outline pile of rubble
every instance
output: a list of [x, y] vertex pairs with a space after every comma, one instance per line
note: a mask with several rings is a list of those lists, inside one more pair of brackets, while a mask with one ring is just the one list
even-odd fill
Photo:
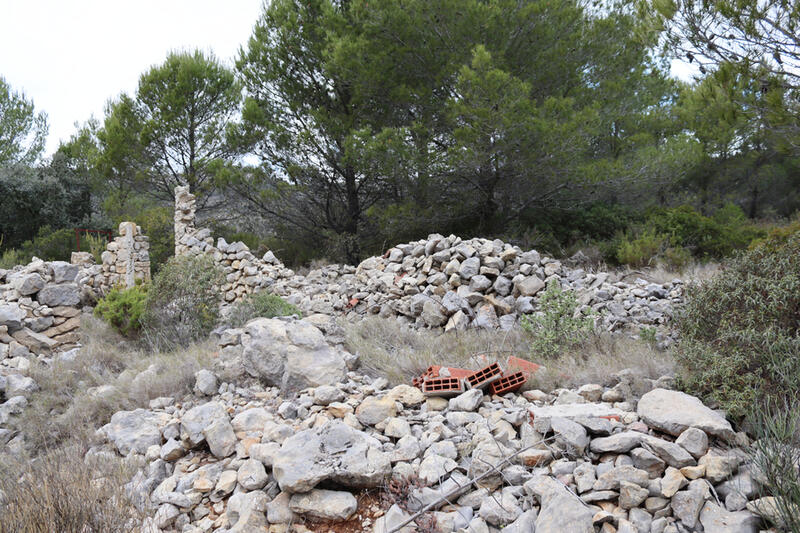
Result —
[[465, 240], [455, 236], [430, 235], [425, 239], [395, 246], [380, 257], [370, 257], [357, 266], [333, 265], [313, 270], [303, 277], [288, 269], [269, 251], [259, 260], [243, 242], [229, 243], [219, 238], [216, 247], [209, 229], [198, 229], [195, 224], [195, 198], [186, 187], [177, 187], [175, 197], [175, 255], [209, 254], [221, 266], [226, 278], [221, 290], [225, 304], [237, 302], [249, 294], [267, 289], [295, 304], [306, 314], [323, 314], [355, 320], [369, 314], [401, 319], [415, 327], [438, 327], [461, 330], [473, 327], [491, 329], [515, 327], [521, 317], [539, 311], [539, 298], [549, 283], [555, 283], [565, 290], [575, 291], [580, 305], [579, 313], [596, 315], [598, 326], [613, 331], [630, 326], [663, 326], [669, 322], [674, 307], [683, 302], [683, 284], [680, 279], [659, 285], [639, 279], [629, 284], [608, 273], [590, 273], [581, 268], [570, 268], [555, 260], [501, 241], [477, 238]]
[[539, 311], [539, 298], [550, 283], [556, 283], [564, 290], [575, 291], [579, 304], [579, 312], [586, 315], [594, 312], [599, 326], [612, 332], [630, 325], [658, 327], [669, 323], [674, 307], [683, 302], [683, 283], [678, 279], [660, 285], [639, 279], [632, 283], [624, 282], [607, 273], [590, 273], [580, 268], [572, 269], [558, 261], [498, 240], [476, 239], [463, 240], [455, 236], [430, 235], [427, 239], [396, 246], [381, 257], [370, 257], [355, 268], [350, 266], [333, 266], [314, 271], [303, 277], [296, 276], [281, 280], [271, 286], [272, 291], [284, 297], [307, 313], [343, 314], [352, 321], [366, 314], [376, 314], [386, 318], [397, 317], [416, 327], [438, 327], [461, 330], [473, 327], [492, 329], [514, 327], [522, 316]]
[[60, 261], [49, 262], [35, 260], [28, 265], [16, 267], [12, 270], [0, 270], [0, 361], [5, 366], [11, 367], [28, 366], [27, 357], [33, 354], [50, 355], [56, 351], [74, 347], [78, 340], [78, 330], [84, 299], [82, 286], [75, 282], [81, 267]]
[[[195, 397], [153, 399], [149, 408], [118, 412], [98, 433], [108, 442], [92, 449], [89, 454], [117, 453], [147, 460], [127, 488], [137, 506], [149, 514], [144, 531], [183, 532], [394, 531], [523, 532], [604, 532], [608, 533], [755, 532], [779, 521], [774, 499], [760, 496], [759, 471], [750, 462], [747, 436], [735, 433], [723, 415], [706, 407], [697, 398], [669, 389], [671, 378], [645, 379], [628, 370], [617, 375], [614, 383], [585, 385], [575, 390], [508, 392], [499, 396], [477, 386], [448, 399], [403, 384], [389, 389], [385, 378], [373, 379], [345, 369], [340, 361], [331, 375], [315, 374], [294, 398], [284, 395], [279, 388], [220, 381], [217, 374], [204, 369], [196, 375]], [[283, 354], [271, 373], [292, 375], [273, 380], [282, 384], [303, 382], [292, 368], [292, 360], [310, 359], [327, 349], [318, 343], [322, 333], [306, 322], [285, 320], [261, 323], [225, 346], [247, 344], [253, 349], [275, 345], [262, 364], [268, 365], [272, 355]], [[324, 356], [336, 360], [334, 347]]]

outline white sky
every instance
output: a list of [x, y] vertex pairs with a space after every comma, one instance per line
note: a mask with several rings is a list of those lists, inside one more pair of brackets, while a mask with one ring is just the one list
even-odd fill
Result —
[[14, 90], [22, 90], [28, 99], [32, 99], [37, 109], [47, 112], [50, 129], [46, 153], [50, 154], [75, 131], [74, 122], [84, 123], [92, 115], [102, 120], [105, 102], [122, 92], [135, 93], [139, 76], [152, 65], [162, 63], [170, 50], [199, 48], [205, 51], [212, 51], [222, 60], [232, 60], [241, 45], [245, 44], [261, 12], [261, 0], [0, 0], [0, 73]]
[[[261, 12], [261, 0], [0, 0], [0, 73], [14, 90], [22, 90], [28, 99], [32, 99], [37, 109], [47, 112], [50, 127], [46, 155], [52, 154], [61, 140], [67, 140], [75, 131], [75, 122], [82, 124], [92, 116], [102, 120], [105, 102], [123, 92], [134, 93], [140, 75], [151, 66], [162, 62], [170, 50], [199, 48], [205, 51], [212, 51], [222, 60], [232, 60], [241, 45], [245, 44]], [[684, 62], [675, 61], [672, 65], [673, 76], [689, 80], [694, 69]]]

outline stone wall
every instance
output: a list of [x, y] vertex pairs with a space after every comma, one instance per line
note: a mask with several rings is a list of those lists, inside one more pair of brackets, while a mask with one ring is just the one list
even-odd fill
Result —
[[77, 345], [80, 319], [84, 307], [103, 295], [112, 288], [119, 285], [131, 287], [139, 280], [146, 281], [150, 279], [149, 245], [148, 237], [142, 235], [141, 229], [132, 222], [122, 222], [119, 228], [120, 235], [110, 242], [102, 255], [102, 263], [97, 265], [89, 252], [74, 252], [70, 263], [59, 261], [48, 262], [35, 258], [27, 265], [21, 265], [9, 270], [0, 270], [0, 364], [16, 368], [27, 363], [23, 359], [32, 354], [46, 357], [69, 349]]
[[83, 289], [76, 281], [80, 267], [63, 261], [46, 262], [35, 258], [30, 264], [9, 270], [0, 270], [0, 365], [25, 370], [29, 363], [25, 358], [32, 354], [48, 356], [58, 350], [68, 349], [77, 343], [81, 311], [85, 297]]
[[175, 238], [175, 256], [209, 254], [222, 270], [226, 281], [220, 288], [225, 304], [230, 304], [241, 300], [247, 295], [273, 285], [276, 281], [294, 276], [294, 272], [288, 269], [269, 251], [261, 258], [256, 257], [243, 242], [227, 243], [223, 238], [219, 238], [215, 247], [210, 230], [206, 228], [197, 228], [195, 224], [195, 196], [189, 192], [189, 187], [176, 187], [175, 192], [175, 212], [174, 216]]

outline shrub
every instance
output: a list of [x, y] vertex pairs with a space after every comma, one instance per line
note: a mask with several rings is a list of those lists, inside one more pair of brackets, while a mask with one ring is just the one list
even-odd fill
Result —
[[219, 299], [217, 287], [223, 280], [221, 271], [209, 256], [181, 256], [170, 258], [153, 278], [152, 285], [148, 293], [146, 309], [143, 318], [143, 333], [152, 345], [168, 347], [185, 346], [196, 340], [205, 338], [216, 324], [219, 313]]
[[744, 249], [755, 239], [763, 235], [762, 231], [754, 226], [747, 218], [741, 208], [733, 204], [728, 204], [715, 212], [712, 217], [706, 217], [688, 205], [653, 212], [645, 224], [654, 231], [667, 237], [671, 246], [689, 248], [697, 258], [719, 258], [727, 256], [738, 250]]
[[539, 298], [539, 311], [532, 315], [523, 316], [521, 323], [522, 329], [532, 334], [531, 349], [531, 355], [535, 357], [553, 357], [563, 350], [576, 346], [586, 340], [593, 331], [594, 322], [592, 317], [582, 316], [577, 312], [578, 303], [573, 291], [563, 291], [557, 281], [551, 281], [546, 290]]
[[34, 256], [47, 261], [60, 260], [69, 261], [71, 257], [71, 253], [75, 250], [75, 239], [74, 230], [68, 229], [52, 230], [50, 226], [41, 226], [35, 238], [31, 240], [25, 241], [18, 249], [17, 256], [14, 258], [19, 262], [16, 264], [27, 264]]
[[620, 240], [617, 250], [617, 258], [620, 263], [632, 266], [642, 266], [651, 263], [659, 252], [663, 247], [665, 242], [665, 237], [656, 233], [651, 229], [645, 229], [638, 237], [632, 238], [627, 237]]
[[665, 266], [670, 270], [679, 272], [683, 272], [693, 259], [691, 253], [687, 248], [680, 246], [675, 247], [670, 247], [665, 250], [661, 256], [661, 259]]
[[265, 291], [263, 291], [249, 295], [243, 300], [237, 303], [233, 308], [228, 318], [228, 322], [235, 327], [243, 325], [250, 320], [258, 317], [271, 318], [283, 316], [297, 315], [302, 316], [302, 312], [297, 307], [286, 302], [278, 296]]
[[8, 249], [3, 251], [2, 255], [0, 257], [0, 269], [10, 269], [17, 265], [22, 264], [26, 262], [23, 257], [21, 252], [15, 249]]
[[94, 311], [95, 315], [101, 317], [108, 322], [123, 335], [128, 336], [138, 333], [142, 326], [142, 318], [145, 312], [148, 290], [148, 285], [139, 285], [129, 288], [115, 287], [103, 298], [97, 304]]
[[683, 386], [694, 394], [699, 394], [721, 406], [735, 417], [742, 417], [751, 405], [764, 398], [780, 400], [792, 391], [800, 390], [800, 260], [800, 232], [796, 232], [782, 243], [768, 242], [734, 258], [726, 268], [708, 282], [687, 288], [687, 302], [677, 323], [682, 337], [679, 359], [683, 368], [681, 379]]

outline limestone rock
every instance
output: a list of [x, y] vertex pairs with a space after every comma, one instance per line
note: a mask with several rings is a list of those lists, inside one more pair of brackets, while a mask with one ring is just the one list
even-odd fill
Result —
[[536, 533], [560, 533], [566, 531], [574, 533], [594, 533], [594, 528], [592, 520], [593, 514], [591, 510], [577, 498], [561, 483], [549, 477], [543, 476], [537, 476], [525, 483], [524, 488], [526, 493], [535, 495], [541, 504], [535, 527]]
[[326, 343], [321, 331], [309, 323], [302, 321], [283, 321], [278, 319], [258, 318], [245, 325], [245, 333], [242, 337], [242, 360], [244, 369], [252, 376], [263, 380], [270, 385], [290, 389], [299, 389], [324, 385], [332, 385], [341, 381], [345, 377], [346, 365], [343, 356]]
[[375, 439], [338, 421], [332, 421], [319, 428], [302, 431], [285, 440], [280, 451], [274, 458], [273, 473], [282, 490], [294, 493], [308, 491], [324, 480], [329, 480], [344, 486], [354, 488], [369, 488], [379, 486], [391, 472], [389, 455], [381, 451], [379, 444]]
[[672, 435], [677, 436], [690, 427], [698, 428], [709, 434], [728, 439], [733, 438], [734, 432], [729, 422], [720, 414], [707, 407], [697, 398], [682, 392], [659, 388], [646, 393], [638, 402], [637, 411], [642, 420], [650, 426]]
[[349, 519], [355, 512], [357, 508], [357, 500], [350, 492], [315, 489], [307, 493], [292, 495], [289, 504], [290, 509], [294, 512], [305, 516], [324, 520], [343, 521]]
[[160, 427], [168, 422], [170, 417], [165, 413], [157, 413], [142, 409], [138, 409], [131, 411], [120, 411], [112, 415], [110, 422], [99, 430], [117, 449], [124, 457], [132, 451], [143, 455], [151, 445], [160, 445], [161, 441]]

